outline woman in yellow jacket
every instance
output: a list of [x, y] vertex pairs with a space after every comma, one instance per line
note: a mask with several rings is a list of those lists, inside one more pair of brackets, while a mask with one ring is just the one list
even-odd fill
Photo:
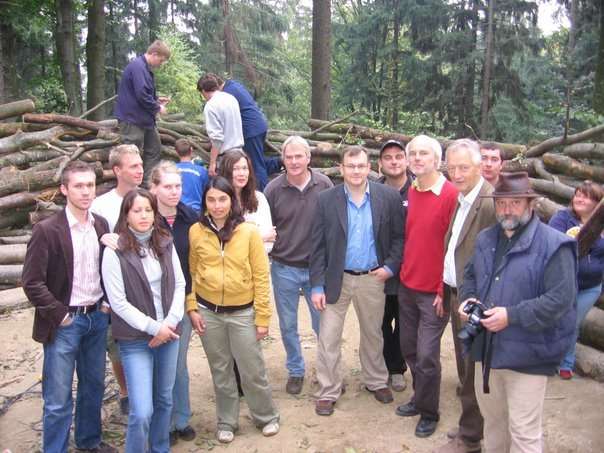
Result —
[[191, 227], [189, 233], [190, 246], [189, 262], [192, 279], [192, 292], [188, 295], [186, 308], [195, 331], [199, 334], [210, 365], [216, 398], [217, 412], [217, 439], [225, 444], [231, 442], [238, 427], [239, 409], [239, 397], [233, 369], [233, 359], [237, 362], [247, 403], [256, 426], [261, 428], [264, 436], [274, 436], [279, 430], [279, 415], [274, 405], [259, 340], [267, 336], [271, 313], [269, 298], [268, 260], [258, 228], [254, 225], [245, 223], [233, 188], [226, 178], [218, 176], [211, 180], [206, 188], [202, 202], [202, 216], [199, 222]]

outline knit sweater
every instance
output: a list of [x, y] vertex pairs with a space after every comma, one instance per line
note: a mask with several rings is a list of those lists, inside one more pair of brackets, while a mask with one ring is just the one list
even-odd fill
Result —
[[239, 110], [239, 105], [236, 99], [232, 95], [217, 90], [207, 102], [204, 109], [205, 126], [209, 137], [214, 147], [218, 149], [221, 154], [231, 149], [243, 147], [244, 143], [241, 118]]
[[456, 206], [458, 191], [449, 181], [445, 181], [438, 196], [433, 190], [419, 191], [414, 185], [409, 189], [403, 260], [400, 272], [400, 281], [408, 288], [417, 291], [428, 293], [442, 293], [442, 280], [444, 261], [444, 238]]

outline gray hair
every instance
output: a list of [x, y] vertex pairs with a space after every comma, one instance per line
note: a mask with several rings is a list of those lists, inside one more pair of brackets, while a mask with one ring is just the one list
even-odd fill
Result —
[[408, 142], [405, 148], [405, 152], [408, 156], [411, 149], [416, 146], [421, 145], [433, 151], [438, 163], [440, 163], [442, 159], [442, 148], [439, 142], [435, 139], [425, 135], [418, 135]]
[[294, 135], [288, 137], [284, 142], [281, 149], [283, 154], [284, 154], [287, 147], [292, 144], [299, 145], [303, 147], [308, 158], [312, 157], [311, 156], [311, 149], [308, 141], [301, 137], [302, 136]]
[[140, 156], [140, 152], [138, 147], [133, 144], [122, 144], [117, 146], [112, 149], [109, 154], [109, 164], [111, 168], [116, 166], [121, 167], [122, 161], [122, 157], [128, 154]]
[[463, 138], [465, 139], [461, 139], [455, 140], [446, 148], [446, 157], [450, 153], [465, 150], [468, 152], [473, 165], [477, 166], [481, 164], [482, 156], [481, 158], [480, 148], [479, 144], [474, 140]]

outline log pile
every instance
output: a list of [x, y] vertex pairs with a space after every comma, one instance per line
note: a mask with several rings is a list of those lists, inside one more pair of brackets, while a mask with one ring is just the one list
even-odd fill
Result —
[[[115, 185], [114, 176], [107, 163], [110, 148], [120, 143], [116, 120], [94, 121], [63, 115], [35, 112], [35, 104], [29, 100], [0, 105], [0, 300], [5, 310], [7, 303], [22, 307], [24, 298], [19, 286], [25, 248], [31, 234], [31, 225], [58, 210], [64, 203], [59, 187], [60, 172], [70, 160], [79, 159], [93, 163], [97, 177], [97, 194], [106, 192]], [[604, 184], [604, 124], [573, 135], [552, 138], [531, 146], [521, 144], [497, 143], [506, 159], [504, 169], [508, 171], [524, 170], [529, 173], [533, 187], [542, 197], [536, 200], [536, 209], [541, 218], [546, 221], [571, 200], [576, 186], [586, 178]], [[406, 145], [413, 136], [371, 128], [348, 122], [354, 113], [332, 122], [310, 119], [308, 131], [281, 130], [268, 130], [266, 146], [268, 154], [278, 154], [284, 140], [291, 135], [300, 135], [309, 141], [312, 154], [311, 165], [336, 180], [340, 177], [338, 164], [343, 145], [360, 145], [366, 149], [376, 170], [380, 144], [389, 139], [395, 139]], [[188, 122], [181, 113], [163, 116], [158, 124], [164, 158], [177, 160], [174, 144], [177, 139], [185, 138], [190, 141], [198, 158], [205, 162], [209, 160], [210, 142], [203, 124]], [[604, 315], [604, 301], [590, 313], [584, 324], [580, 340], [588, 344], [578, 355], [580, 364], [583, 356], [589, 359], [580, 370], [604, 381]], [[452, 140], [439, 139], [444, 149]]]

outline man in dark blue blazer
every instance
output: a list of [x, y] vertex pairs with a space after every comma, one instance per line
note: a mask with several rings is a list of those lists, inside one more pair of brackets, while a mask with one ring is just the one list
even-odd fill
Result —
[[352, 146], [344, 150], [340, 167], [344, 179], [344, 183], [321, 193], [319, 197], [319, 205], [312, 233], [312, 245], [310, 261], [310, 276], [313, 304], [321, 313], [317, 365], [317, 378], [319, 382], [318, 398], [315, 410], [318, 415], [331, 415], [335, 403], [343, 391], [342, 378], [340, 371], [342, 331], [347, 310], [352, 301], [360, 324], [360, 341], [359, 352], [364, 386], [381, 402], [388, 403], [393, 400], [388, 384], [388, 373], [382, 352], [383, 348], [382, 324], [385, 300], [385, 282], [399, 271], [402, 253], [404, 216], [400, 206], [400, 194], [391, 187], [367, 181], [370, 169], [367, 152], [362, 147]]

